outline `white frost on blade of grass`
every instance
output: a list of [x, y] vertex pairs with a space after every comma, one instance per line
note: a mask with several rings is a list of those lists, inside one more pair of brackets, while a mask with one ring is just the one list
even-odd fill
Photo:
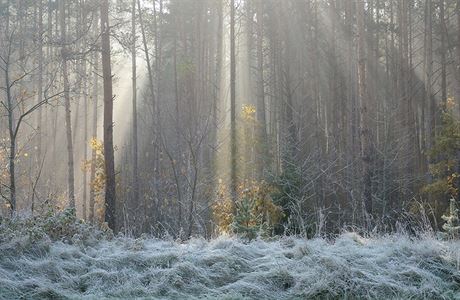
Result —
[[0, 299], [34, 298], [79, 299], [145, 298], [166, 299], [318, 299], [344, 297], [351, 299], [361, 298], [380, 299], [460, 299], [460, 277], [457, 266], [460, 247], [459, 241], [442, 241], [429, 237], [417, 239], [402, 235], [396, 235], [365, 239], [355, 234], [347, 233], [332, 241], [321, 239], [308, 240], [286, 237], [273, 241], [257, 240], [247, 244], [237, 238], [221, 237], [214, 240], [195, 239], [183, 244], [163, 240], [116, 238], [86, 245], [57, 242], [50, 243], [47, 251], [26, 251], [16, 255], [0, 256]]

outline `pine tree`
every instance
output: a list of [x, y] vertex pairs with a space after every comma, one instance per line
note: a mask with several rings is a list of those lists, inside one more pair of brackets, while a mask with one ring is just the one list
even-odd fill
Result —
[[246, 197], [236, 202], [236, 213], [234, 217], [233, 223], [232, 225], [234, 232], [249, 240], [255, 239], [259, 230], [259, 226], [258, 226], [260, 222], [257, 222], [258, 218], [254, 213], [254, 208], [255, 202]]
[[442, 125], [437, 135], [430, 153], [430, 160], [434, 162], [430, 166], [430, 183], [423, 187], [423, 192], [429, 195], [437, 217], [441, 216], [448, 208], [448, 198], [456, 199], [458, 195], [458, 182], [459, 174], [456, 168], [458, 164], [458, 153], [460, 150], [460, 123], [453, 114], [452, 107], [454, 106], [451, 97], [447, 102], [446, 109], [442, 116]]
[[449, 214], [441, 216], [443, 217], [441, 218], [447, 222], [441, 227], [445, 230], [445, 234], [446, 238], [458, 238], [459, 233], [460, 231], [460, 227], [458, 215], [458, 210], [456, 206], [456, 200], [452, 197], [450, 200], [450, 205]]

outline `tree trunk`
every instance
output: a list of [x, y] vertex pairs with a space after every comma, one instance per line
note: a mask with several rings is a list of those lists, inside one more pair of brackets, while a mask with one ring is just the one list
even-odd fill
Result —
[[[88, 142], [89, 144], [88, 135], [88, 104], [87, 87], [86, 60], [84, 63], [83, 71], [84, 81], [83, 85], [84, 97], [84, 143], [83, 148], [84, 152], [83, 157], [85, 163], [88, 159]], [[87, 189], [88, 182], [87, 181], [87, 173], [85, 169], [83, 172], [83, 183], [82, 212], [82, 216], [83, 220], [87, 220], [87, 204], [88, 200]]]
[[[98, 74], [99, 56], [97, 52], [95, 52], [93, 66], [94, 64], [94, 76], [92, 97], [93, 103], [92, 136], [92, 140], [97, 140], [97, 133], [98, 111], [98, 96], [99, 84], [98, 80], [99, 76]], [[94, 220], [95, 196], [95, 192], [93, 184], [95, 180], [96, 170], [96, 161], [97, 157], [96, 150], [93, 146], [91, 156], [90, 178], [90, 182], [89, 207], [89, 220], [92, 222], [96, 221]]]
[[371, 215], [373, 209], [372, 205], [371, 182], [371, 150], [369, 126], [368, 105], [367, 78], [367, 67], [365, 46], [366, 42], [364, 22], [364, 15], [365, 7], [364, 0], [359, 0], [357, 3], [357, 16], [358, 38], [358, 79], [359, 89], [360, 111], [360, 126], [361, 148], [362, 169], [363, 187], [362, 185], [363, 193], [363, 198], [364, 210], [367, 215]]
[[133, 159], [133, 180], [133, 205], [135, 209], [137, 209], [139, 196], [138, 156], [138, 136], [137, 113], [137, 85], [136, 54], [136, 0], [132, 0], [132, 39], [133, 37], [132, 46], [132, 110], [133, 108], [132, 115], [132, 125]]
[[152, 68], [150, 60], [150, 54], [149, 56], [147, 41], [144, 26], [141, 8], [140, 0], [137, 0], [138, 7], [139, 21], [143, 43], [143, 49], [145, 56], [147, 68], [148, 70], [149, 86], [153, 103], [155, 103], [155, 97], [154, 80]]
[[59, 2], [60, 23], [61, 39], [61, 48], [62, 66], [63, 86], [64, 90], [65, 112], [66, 135], [67, 143], [68, 167], [68, 187], [69, 207], [75, 210], [74, 180], [74, 169], [73, 146], [72, 139], [71, 116], [70, 91], [68, 69], [67, 63], [68, 57], [66, 33], [66, 16], [65, 9], [67, 1], [63, 0]]
[[267, 151], [268, 147], [267, 142], [266, 114], [265, 101], [264, 76], [264, 67], [263, 42], [264, 34], [263, 30], [264, 26], [263, 20], [264, 12], [263, 8], [264, 0], [258, 0], [256, 8], [257, 18], [257, 72], [258, 79], [257, 82], [258, 86], [257, 105], [257, 118], [259, 129], [258, 140], [259, 138], [258, 145], [259, 149], [258, 154], [258, 160], [257, 164], [258, 170], [257, 175], [262, 179], [266, 170], [268, 155]]
[[[83, 152], [84, 150], [83, 159], [85, 163], [88, 159], [88, 142], [89, 144], [88, 135], [88, 87], [87, 66], [86, 59], [82, 59], [82, 71], [83, 89], [84, 105], [83, 110], [84, 116], [84, 139]], [[88, 199], [87, 190], [88, 186], [87, 177], [87, 173], [85, 169], [83, 172], [83, 186], [82, 209], [82, 216], [83, 220], [87, 220], [87, 203]], [[86, 28], [87, 24], [87, 20], [86, 9], [81, 2], [81, 17], [83, 28]], [[84, 49], [86, 40], [83, 37], [83, 42], [82, 49]]]
[[9, 177], [10, 181], [9, 192], [9, 198], [11, 214], [13, 214], [16, 210], [16, 191], [15, 168], [16, 146], [15, 130], [14, 125], [14, 111], [10, 80], [9, 76], [10, 53], [8, 53], [6, 61], [4, 70], [6, 95], [7, 104], [8, 122], [8, 126], [10, 143], [9, 148]]
[[457, 55], [457, 62], [456, 66], [457, 76], [457, 85], [455, 89], [457, 101], [459, 109], [460, 111], [460, 0], [457, 0], [456, 10], [457, 22], [458, 29], [457, 30], [457, 45], [456, 49]]
[[[38, 6], [39, 4], [38, 11], [38, 71], [38, 75], [37, 98], [37, 103], [41, 103], [43, 99], [43, 36], [44, 32], [43, 27], [43, 4], [41, 0], [40, 0]], [[37, 121], [37, 156], [36, 160], [37, 164], [41, 159], [42, 153], [42, 132], [45, 128], [42, 128], [42, 108], [40, 107], [38, 108]]]
[[[178, 40], [177, 33], [178, 29], [177, 20], [176, 18], [176, 24], [174, 36], [173, 53], [174, 80], [175, 111], [175, 122], [176, 126], [175, 130], [176, 136], [176, 141], [178, 148], [176, 156], [180, 159], [182, 155], [181, 149], [181, 145], [180, 141], [181, 137], [180, 128], [181, 128], [180, 105], [179, 85], [178, 70], [177, 60]], [[170, 158], [173, 171], [176, 188], [178, 205], [178, 214], [177, 221], [178, 229], [181, 230], [182, 228], [182, 197], [180, 181], [177, 170], [178, 169], [180, 170], [182, 163], [182, 159], [177, 160], [175, 165], [174, 160], [171, 156]], [[164, 151], [168, 154], [168, 150]], [[176, 164], [179, 166], [176, 168]]]
[[[425, 81], [425, 97], [427, 110], [426, 127], [426, 146], [428, 151], [432, 148], [433, 144], [434, 137], [435, 119], [435, 103], [432, 91], [432, 83], [433, 61], [433, 53], [432, 49], [433, 45], [432, 34], [432, 0], [426, 0], [425, 7], [426, 11], [425, 18]], [[427, 156], [427, 163], [429, 160]]]
[[441, 63], [441, 102], [445, 107], [447, 99], [447, 75], [446, 56], [447, 52], [446, 49], [447, 45], [446, 40], [446, 36], [447, 32], [445, 14], [445, 5], [444, 0], [440, 0], [439, 7], [440, 5], [440, 12], [441, 34]]
[[[145, 58], [148, 72], [148, 77], [149, 81], [148, 82], [151, 95], [153, 111], [152, 115], [154, 119], [156, 117], [155, 112], [156, 103], [155, 98], [154, 77], [152, 67], [150, 60], [150, 54], [149, 56], [147, 41], [145, 31], [142, 14], [140, 0], [137, 1], [138, 7], [139, 21], [141, 32]], [[146, 198], [144, 198], [144, 217], [143, 224], [144, 222], [144, 227], [148, 227], [148, 214], [149, 212]], [[154, 161], [153, 159], [154, 164], [152, 169], [155, 171], [158, 167], [156, 164], [156, 153], [154, 153]], [[154, 146], [154, 152], [156, 152], [156, 146]], [[155, 120], [153, 120], [152, 124], [155, 124]], [[155, 183], [155, 176], [154, 174], [154, 185]]]
[[114, 159], [113, 130], [113, 101], [112, 82], [111, 59], [110, 36], [110, 32], [108, 11], [109, 7], [108, 0], [101, 0], [101, 42], [102, 58], [104, 101], [104, 117], [103, 124], [104, 128], [103, 132], [104, 138], [104, 149], [105, 171], [106, 178], [105, 191], [105, 219], [110, 229], [115, 230], [116, 220], [116, 189]]
[[230, 124], [230, 161], [231, 165], [230, 176], [230, 191], [232, 200], [236, 203], [237, 197], [237, 163], [236, 126], [236, 68], [235, 29], [235, 0], [231, 0], [230, 3], [231, 7], [230, 8]]

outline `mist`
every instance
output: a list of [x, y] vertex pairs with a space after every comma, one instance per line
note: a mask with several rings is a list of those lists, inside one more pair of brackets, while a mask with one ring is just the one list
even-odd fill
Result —
[[[42, 214], [46, 211], [73, 208], [79, 218], [93, 222], [107, 222], [107, 210], [111, 214], [113, 229], [135, 233], [212, 236], [228, 229], [218, 225], [216, 207], [236, 207], [249, 194], [266, 189], [267, 201], [281, 212], [277, 222], [269, 225], [272, 229], [312, 235], [318, 226], [327, 232], [336, 232], [345, 226], [392, 228], [399, 222], [415, 219], [420, 209], [429, 215], [429, 222], [439, 229], [451, 199], [457, 199], [458, 101], [458, 9], [454, 1], [362, 1], [358, 3], [337, 0], [325, 1], [126, 1], [108, 2], [109, 32], [109, 50], [102, 45], [100, 2], [96, 1], [8, 1], [1, 4], [2, 41], [1, 176], [2, 214]], [[112, 114], [113, 123], [108, 128], [113, 139], [113, 149], [105, 147], [104, 122]], [[102, 57], [106, 52], [110, 58], [111, 77], [104, 76]], [[107, 169], [109, 164], [103, 156], [114, 152], [113, 170]], [[106, 94], [107, 79], [111, 81], [112, 95]]]
[[172, 299], [396, 299], [459, 299], [459, 268], [460, 108], [460, 0], [192, 0], [4, 0], [0, 2], [0, 299], [121, 299], [125, 298]]

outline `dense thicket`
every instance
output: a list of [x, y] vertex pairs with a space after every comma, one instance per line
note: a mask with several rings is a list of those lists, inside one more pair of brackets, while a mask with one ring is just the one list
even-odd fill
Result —
[[[460, 103], [460, 1], [450, 0], [129, 0], [109, 1], [109, 28], [104, 20], [104, 1], [84, 0], [7, 0], [0, 3], [0, 117], [0, 191], [3, 215], [15, 211], [31, 211], [36, 214], [52, 208], [76, 205], [77, 216], [92, 221], [102, 221], [105, 204], [109, 203], [109, 226], [133, 232], [149, 232], [187, 237], [193, 234], [210, 235], [217, 230], [232, 230], [301, 233], [334, 232], [345, 226], [391, 229], [400, 221], [423, 221], [426, 215], [434, 226], [441, 226], [442, 217], [449, 209], [450, 198], [457, 199], [460, 138], [458, 119]], [[115, 148], [115, 163], [105, 160], [109, 149]], [[115, 146], [105, 133], [113, 129]], [[113, 98], [107, 84], [113, 80]]]

